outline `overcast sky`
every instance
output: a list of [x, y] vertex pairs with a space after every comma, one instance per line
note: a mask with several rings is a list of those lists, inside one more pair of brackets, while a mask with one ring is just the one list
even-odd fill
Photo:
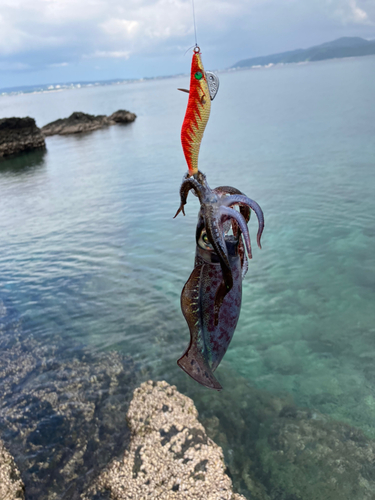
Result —
[[[15, 86], [89, 80], [103, 80], [115, 78], [134, 78], [185, 73], [189, 71], [190, 55], [185, 56], [185, 51], [194, 44], [194, 33], [191, 0], [0, 0], [0, 88]], [[312, 46], [344, 36], [359, 36], [370, 39], [375, 38], [375, 0], [195, 0], [198, 40], [203, 56], [206, 69], [219, 69], [227, 67], [244, 58]]]

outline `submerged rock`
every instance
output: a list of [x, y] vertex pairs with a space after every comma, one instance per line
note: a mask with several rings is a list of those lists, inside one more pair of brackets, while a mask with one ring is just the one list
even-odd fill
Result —
[[230, 390], [219, 393], [212, 391], [202, 391], [198, 403], [200, 418], [208, 435], [223, 448], [228, 471], [237, 491], [250, 500], [375, 500], [375, 441], [366, 436], [361, 430], [312, 410], [297, 407], [290, 395], [276, 396], [267, 391], [256, 388], [235, 374], [222, 370], [221, 379]]
[[29, 117], [21, 118], [13, 117], [0, 119], [0, 159], [5, 157], [23, 152], [46, 148], [44, 137], [39, 128], [37, 127], [34, 119]]
[[124, 124], [132, 122], [137, 118], [135, 114], [125, 110], [118, 110], [109, 116], [103, 115], [92, 115], [81, 112], [74, 112], [67, 118], [56, 120], [42, 127], [42, 131], [45, 136], [58, 135], [65, 135], [93, 131], [107, 126], [121, 123]]
[[78, 499], [81, 491], [91, 478], [106, 466], [110, 460], [122, 454], [130, 438], [130, 434], [125, 417], [137, 380], [137, 369], [131, 359], [117, 352], [96, 353], [71, 341], [64, 341], [57, 337], [41, 342], [25, 334], [17, 317], [0, 301], [0, 434], [7, 447], [14, 457], [22, 475], [28, 500]]
[[1, 440], [0, 441], [0, 500], [24, 500], [24, 486], [20, 476], [20, 473], [15, 463], [13, 458], [5, 448]]
[[[133, 392], [140, 379], [132, 360], [118, 353], [95, 353], [70, 341], [65, 343], [58, 337], [41, 342], [25, 334], [17, 316], [0, 301], [0, 435], [20, 470], [28, 500], [134, 500], [158, 499], [163, 500], [244, 500], [243, 496], [233, 493], [231, 477], [237, 490], [252, 500], [373, 500], [375, 496], [375, 442], [353, 427], [313, 411], [296, 407], [291, 396], [279, 397], [251, 386], [236, 375], [225, 380], [225, 386], [232, 389], [218, 393], [201, 388], [198, 400], [201, 424], [193, 401], [165, 382], [147, 382]], [[14, 491], [24, 494], [20, 477], [8, 452], [3, 452], [0, 443], [0, 499], [14, 500], [5, 496], [10, 491], [3, 472], [14, 481]], [[226, 468], [223, 461], [222, 448], [226, 454]], [[228, 372], [222, 371], [222, 377], [229, 377]]]
[[276, 419], [267, 424], [257, 445], [264, 474], [268, 477], [268, 481], [273, 487], [273, 494], [271, 498], [283, 498], [280, 492], [288, 493], [287, 498], [302, 500], [375, 500], [375, 442], [369, 439], [359, 430], [344, 423], [331, 420], [319, 413], [286, 406]]
[[204, 428], [198, 420], [198, 413], [192, 400], [178, 392], [175, 386], [171, 386], [165, 382], [153, 382], [149, 381], [136, 389], [127, 415], [128, 423], [132, 433], [131, 442], [121, 461], [115, 461], [100, 476], [82, 498], [86, 500], [100, 498], [104, 492], [109, 492], [111, 500], [149, 499], [178, 500], [246, 500], [243, 496], [233, 493], [231, 479], [226, 475], [222, 450], [207, 436]]

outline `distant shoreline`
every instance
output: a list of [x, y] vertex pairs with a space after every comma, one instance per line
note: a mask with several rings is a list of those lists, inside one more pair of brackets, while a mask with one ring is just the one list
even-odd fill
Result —
[[[34, 86], [27, 87], [23, 90], [17, 87], [0, 89], [0, 98], [28, 94], [34, 94], [53, 93], [71, 90], [77, 90], [85, 88], [131, 84], [136, 83], [143, 83], [151, 81], [176, 78], [185, 76], [188, 77], [188, 73], [184, 74], [180, 74], [164, 76], [152, 77], [128, 80], [106, 80], [93, 83], [59, 84], [49, 84], [32, 87]], [[214, 70], [215, 73], [230, 73], [240, 71], [253, 70], [268, 69], [285, 66], [298, 65], [305, 65], [333, 61], [375, 57], [375, 54], [340, 57], [310, 61], [284, 62], [280, 62], [248, 66], [234, 66], [224, 69]]]
[[57, 92], [68, 90], [75, 90], [85, 88], [104, 86], [122, 85], [136, 83], [141, 83], [150, 81], [174, 78], [186, 75], [179, 74], [175, 75], [152, 77], [148, 77], [137, 79], [123, 79], [107, 80], [91, 82], [58, 83], [50, 84], [20, 87], [12, 87], [0, 89], [0, 97], [5, 96], [12, 96], [24, 94], [35, 94]]
[[362, 57], [370, 55], [375, 55], [375, 40], [368, 40], [358, 37], [341, 37], [341, 38], [305, 49], [299, 49], [262, 56], [253, 57], [241, 60], [234, 64], [231, 68], [236, 68], [262, 66], [270, 64], [289, 63], [315, 62], [324, 60], [339, 59], [351, 57]]

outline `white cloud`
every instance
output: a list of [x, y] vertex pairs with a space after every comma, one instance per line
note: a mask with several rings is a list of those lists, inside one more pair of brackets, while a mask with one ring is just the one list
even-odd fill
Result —
[[66, 62], [62, 62], [60, 63], [55, 63], [49, 64], [49, 67], [53, 68], [64, 67], [68, 66], [68, 63]]
[[100, 25], [100, 26], [104, 33], [113, 36], [118, 36], [121, 38], [135, 37], [140, 27], [140, 22], [135, 20], [119, 19], [109, 19], [109, 20]]
[[[182, 57], [186, 49], [195, 43], [191, 0], [0, 0], [0, 60], [12, 58], [14, 64], [26, 64], [41, 67], [57, 68], [69, 63], [70, 68], [83, 59], [107, 59], [111, 61], [133, 59], [139, 56], [167, 58], [167, 54], [177, 54]], [[339, 36], [363, 36], [367, 38], [375, 38], [375, 0], [195, 0], [198, 41], [205, 50], [209, 49], [218, 54], [242, 54], [246, 57], [320, 43]], [[173, 73], [173, 69], [167, 69], [162, 72]]]
[[358, 24], [374, 24], [374, 21], [371, 20], [369, 14], [362, 8], [358, 4], [358, 0], [340, 0], [339, 2], [335, 2], [338, 4], [334, 12], [339, 19], [345, 24], [353, 23]]
[[94, 58], [106, 58], [125, 59], [129, 59], [130, 55], [129, 51], [95, 51], [94, 53], [86, 55], [83, 55], [83, 58], [87, 59]]

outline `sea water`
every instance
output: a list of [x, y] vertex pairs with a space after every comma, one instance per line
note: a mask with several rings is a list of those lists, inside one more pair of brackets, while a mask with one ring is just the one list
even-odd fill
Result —
[[[228, 464], [254, 460], [254, 451], [240, 444], [255, 389], [272, 398], [288, 398], [299, 407], [306, 407], [363, 430], [368, 437], [375, 438], [375, 102], [374, 96], [375, 58], [369, 57], [221, 73], [220, 86], [201, 146], [200, 168], [207, 176], [210, 186], [234, 185], [260, 204], [266, 217], [261, 251], [255, 247], [256, 217], [249, 222], [254, 254], [244, 283], [241, 314], [235, 335], [217, 374], [225, 390], [214, 395], [188, 378], [176, 365], [190, 338], [180, 307], [180, 292], [193, 267], [198, 203], [194, 196], [189, 197], [185, 215], [172, 219], [179, 205], [179, 188], [186, 166], [180, 143], [180, 132], [188, 97], [176, 89], [189, 86], [189, 76], [63, 91], [0, 97], [0, 116], [32, 116], [40, 126], [76, 111], [105, 115], [126, 108], [138, 115], [134, 124], [113, 126], [89, 134], [47, 137], [47, 151], [30, 153], [0, 162], [0, 298], [17, 311], [24, 331], [46, 343], [54, 334], [90, 346], [94, 351], [117, 350], [132, 357], [142, 367], [145, 378], [165, 379], [193, 398], [208, 427], [217, 421]], [[237, 489], [250, 496], [251, 487], [240, 473], [232, 472]], [[251, 437], [251, 446], [256, 446], [257, 437]]]

